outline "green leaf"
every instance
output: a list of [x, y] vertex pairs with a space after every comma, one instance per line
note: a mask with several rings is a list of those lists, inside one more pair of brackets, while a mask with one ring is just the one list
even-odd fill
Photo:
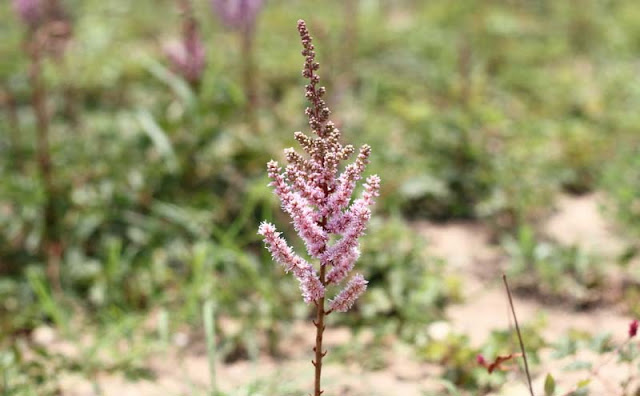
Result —
[[551, 374], [547, 374], [544, 385], [545, 396], [553, 396], [555, 392], [555, 381]]
[[584, 379], [579, 382], [578, 381], [577, 388], [579, 389], [583, 388], [589, 385], [589, 384], [591, 380], [590, 378], [586, 378], [588, 379]]

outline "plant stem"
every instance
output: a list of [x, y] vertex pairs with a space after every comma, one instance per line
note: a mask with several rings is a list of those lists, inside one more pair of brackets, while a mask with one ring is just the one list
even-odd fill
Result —
[[215, 396], [218, 394], [216, 378], [216, 348], [215, 339], [216, 335], [215, 330], [215, 309], [213, 299], [208, 299], [204, 302], [203, 309], [203, 317], [207, 347], [208, 362], [209, 366], [210, 386], [210, 395]]
[[507, 280], [505, 273], [502, 277], [507, 293], [511, 310], [514, 320], [517, 334], [521, 350], [524, 363], [526, 376], [529, 389], [531, 396], [535, 396], [533, 391], [531, 378], [525, 349], [515, 310], [513, 303], [512, 296]]
[[259, 133], [259, 127], [256, 113], [258, 106], [258, 101], [256, 81], [256, 74], [257, 72], [254, 57], [254, 26], [247, 26], [242, 28], [241, 32], [242, 64], [243, 81], [246, 104], [246, 114], [249, 125], [253, 133]]
[[[321, 389], [321, 382], [322, 360], [327, 352], [322, 350], [323, 333], [325, 329], [324, 320], [326, 313], [324, 309], [325, 298], [323, 296], [316, 304], [317, 309], [316, 320], [313, 322], [316, 327], [316, 344], [313, 349], [315, 353], [315, 361], [311, 361], [315, 367], [314, 396], [320, 396], [323, 392]], [[320, 266], [320, 280], [324, 286], [325, 284], [325, 266]]]
[[14, 165], [16, 169], [21, 169], [21, 158], [22, 156], [20, 144], [20, 134], [17, 104], [14, 95], [7, 89], [6, 91], [0, 92], [0, 103], [2, 103], [3, 107], [6, 107], [8, 119], [8, 126], [10, 130], [9, 135], [9, 139], [10, 147], [13, 153], [14, 159]]
[[44, 224], [42, 236], [41, 251], [47, 262], [47, 275], [55, 292], [60, 290], [60, 283], [58, 259], [58, 245], [54, 239], [56, 225], [57, 221], [54, 202], [55, 196], [49, 138], [49, 119], [46, 106], [46, 92], [41, 78], [42, 70], [42, 44], [38, 32], [34, 32], [29, 41], [28, 46], [31, 62], [29, 72], [29, 78], [32, 90], [32, 105], [36, 119], [36, 155], [39, 172], [45, 195], [45, 201], [43, 209]]

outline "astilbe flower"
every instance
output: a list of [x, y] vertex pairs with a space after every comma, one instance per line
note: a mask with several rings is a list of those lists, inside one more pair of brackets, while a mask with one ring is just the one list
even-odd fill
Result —
[[181, 76], [190, 83], [197, 83], [201, 79], [206, 63], [204, 47], [199, 37], [197, 35], [182, 42], [176, 41], [167, 44], [164, 49], [168, 59], [171, 63], [171, 67], [173, 71]]
[[36, 27], [40, 22], [42, 17], [41, 0], [13, 0], [12, 3], [14, 10], [16, 14], [24, 24], [32, 28]]
[[214, 11], [220, 18], [222, 22], [227, 28], [240, 30], [243, 29], [251, 29], [255, 24], [258, 15], [263, 5], [263, 0], [212, 0], [211, 4]]
[[[329, 120], [330, 111], [323, 99], [325, 88], [318, 86], [319, 77], [316, 73], [320, 66], [315, 61], [314, 47], [304, 21], [298, 21], [298, 28], [304, 48], [302, 54], [305, 58], [303, 76], [311, 82], [306, 87], [305, 95], [311, 104], [305, 112], [309, 119], [309, 125], [317, 137], [311, 137], [299, 132], [293, 134], [308, 156], [304, 157], [291, 148], [284, 150], [288, 163], [284, 171], [276, 161], [270, 161], [267, 166], [270, 182], [281, 202], [283, 210], [291, 216], [294, 228], [305, 244], [308, 255], [320, 261], [322, 276], [311, 265], [294, 253], [272, 224], [265, 222], [260, 225], [259, 232], [276, 261], [282, 264], [287, 272], [291, 271], [300, 283], [305, 303], [315, 302], [324, 297], [326, 285], [338, 284], [348, 276], [360, 254], [358, 240], [363, 234], [371, 213], [370, 208], [379, 192], [380, 180], [376, 174], [367, 178], [362, 195], [349, 205], [357, 181], [361, 179], [371, 151], [367, 144], [360, 148], [358, 157], [339, 174], [339, 165], [355, 151], [353, 146], [340, 144], [341, 131]], [[329, 310], [346, 311], [366, 289], [367, 282], [359, 273], [349, 283], [330, 303]], [[331, 244], [330, 234], [336, 234], [342, 237]]]
[[275, 193], [279, 198], [283, 210], [290, 215], [294, 228], [304, 243], [308, 255], [319, 262], [319, 269], [294, 252], [274, 226], [266, 221], [261, 224], [258, 231], [275, 260], [283, 266], [286, 272], [292, 272], [299, 282], [304, 301], [316, 305], [316, 334], [315, 358], [312, 362], [315, 367], [315, 396], [321, 395], [320, 383], [322, 360], [326, 353], [322, 351], [322, 336], [324, 329], [324, 317], [334, 311], [343, 312], [349, 310], [366, 289], [368, 283], [361, 274], [355, 274], [342, 290], [329, 300], [328, 310], [324, 310], [328, 285], [338, 285], [348, 278], [360, 254], [359, 239], [364, 233], [375, 198], [379, 195], [380, 179], [375, 175], [368, 177], [360, 197], [352, 201], [352, 196], [357, 182], [361, 179], [371, 152], [369, 145], [362, 146], [354, 162], [347, 165], [340, 174], [340, 164], [355, 153], [353, 145], [344, 145], [340, 142], [341, 132], [329, 119], [330, 111], [324, 100], [325, 88], [318, 86], [320, 79], [317, 73], [319, 65], [315, 60], [314, 46], [304, 21], [299, 20], [298, 29], [303, 47], [302, 54], [305, 58], [302, 76], [310, 81], [305, 87], [305, 95], [311, 105], [305, 109], [310, 128], [316, 136], [309, 136], [297, 131], [293, 135], [307, 155], [301, 155], [292, 148], [284, 150], [288, 164], [284, 169], [275, 161], [270, 161], [266, 167]]
[[181, 39], [173, 41], [165, 45], [163, 49], [171, 65], [171, 69], [177, 74], [180, 75], [193, 86], [198, 85], [201, 80], [206, 64], [206, 53], [204, 44], [200, 35], [197, 22], [193, 14], [192, 6], [190, 0], [179, 0], [178, 3], [181, 9], [183, 21]]

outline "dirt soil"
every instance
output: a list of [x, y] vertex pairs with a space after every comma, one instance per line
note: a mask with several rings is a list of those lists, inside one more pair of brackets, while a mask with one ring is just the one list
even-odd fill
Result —
[[[460, 274], [464, 282], [465, 303], [448, 307], [447, 314], [449, 322], [435, 324], [434, 331], [467, 334], [475, 346], [483, 343], [491, 331], [510, 327], [507, 300], [499, 273], [509, 264], [502, 251], [490, 242], [490, 232], [477, 223], [460, 223], [437, 224], [419, 221], [414, 227], [427, 239], [433, 254], [447, 260], [448, 270]], [[324, 373], [325, 395], [389, 395], [422, 396], [426, 390], [438, 395], [443, 390], [437, 379], [441, 369], [414, 359], [411, 349], [391, 339], [385, 347], [387, 366], [381, 370], [369, 370], [357, 364], [328, 359]], [[218, 365], [217, 377], [221, 390], [244, 396], [246, 387], [257, 381], [263, 384], [279, 384], [270, 395], [285, 384], [289, 394], [295, 394], [296, 389], [310, 389], [312, 377], [311, 355], [313, 327], [306, 323], [297, 323], [292, 330], [284, 360], [261, 355], [257, 362], [243, 361]], [[153, 357], [150, 364], [157, 377], [154, 381], [129, 382], [119, 376], [103, 375], [97, 378], [104, 395], [127, 396], [204, 394], [209, 378], [207, 358], [202, 349], [181, 351], [177, 349], [165, 355]], [[564, 244], [575, 244], [598, 253], [605, 261], [613, 260], [625, 245], [599, 211], [600, 197], [592, 194], [579, 197], [561, 196], [557, 202], [557, 210], [543, 225], [546, 235]], [[544, 312], [547, 323], [544, 333], [545, 339], [554, 340], [573, 327], [593, 334], [608, 331], [619, 341], [624, 340], [630, 318], [617, 306], [603, 306], [580, 313], [563, 306], [547, 306], [533, 299], [516, 297], [514, 303], [521, 323], [532, 321]], [[547, 359], [534, 374], [534, 388], [541, 395], [546, 374], [553, 371], [560, 387], [566, 390], [589, 373], [585, 372], [568, 373], [561, 370], [569, 361], [552, 361], [544, 351], [541, 355]], [[346, 328], [327, 328], [326, 341], [329, 350], [345, 344], [366, 344], [372, 337], [366, 332], [355, 336]], [[616, 378], [627, 373], [612, 362], [601, 369], [602, 377], [608, 378], [608, 383], [593, 382], [592, 395], [608, 395], [621, 394], [615, 388]], [[95, 395], [92, 385], [81, 378], [69, 376], [61, 379], [65, 395]], [[529, 395], [522, 373], [514, 372], [511, 379], [499, 395], [512, 396]]]

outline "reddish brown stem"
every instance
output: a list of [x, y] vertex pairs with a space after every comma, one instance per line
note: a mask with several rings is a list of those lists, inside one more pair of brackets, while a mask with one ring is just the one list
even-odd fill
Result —
[[[323, 392], [321, 389], [321, 382], [322, 360], [326, 353], [322, 351], [323, 335], [325, 329], [324, 320], [326, 313], [324, 309], [325, 298], [324, 297], [317, 301], [316, 308], [317, 308], [316, 315], [316, 320], [313, 322], [316, 327], [316, 341], [314, 349], [315, 355], [315, 359], [313, 363], [315, 367], [314, 396], [320, 396]], [[320, 280], [324, 286], [325, 283], [325, 266], [321, 266], [320, 271]]]

